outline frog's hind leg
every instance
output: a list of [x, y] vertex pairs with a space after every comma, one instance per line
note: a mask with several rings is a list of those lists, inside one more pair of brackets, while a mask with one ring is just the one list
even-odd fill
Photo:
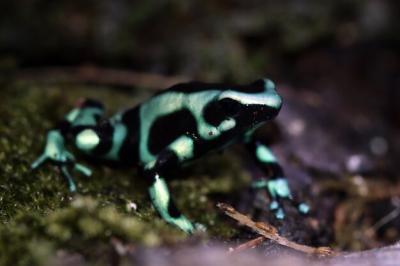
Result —
[[69, 123], [71, 127], [78, 126], [93, 126], [98, 125], [100, 121], [104, 114], [104, 107], [102, 103], [96, 100], [91, 99], [87, 98], [83, 98], [78, 100], [75, 108], [73, 109], [66, 115], [64, 120]]
[[78, 128], [92, 127], [97, 125], [104, 112], [102, 104], [94, 100], [88, 99], [84, 99], [79, 102], [75, 108], [68, 112], [64, 119], [58, 122], [55, 127], [54, 127], [47, 132], [46, 144], [42, 155], [31, 164], [31, 168], [35, 169], [49, 161], [55, 164], [59, 167], [62, 174], [68, 182], [70, 191], [72, 192], [76, 191], [76, 186], [72, 176], [68, 170], [72, 165], [72, 168], [88, 176], [91, 175], [91, 170], [76, 162], [74, 155], [67, 150], [66, 145], [70, 141], [74, 131]]

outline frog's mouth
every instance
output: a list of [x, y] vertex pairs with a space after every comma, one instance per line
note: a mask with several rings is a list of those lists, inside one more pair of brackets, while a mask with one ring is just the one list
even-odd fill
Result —
[[251, 122], [250, 123], [250, 126], [253, 127], [267, 121], [269, 121], [273, 119], [278, 115], [280, 109], [276, 109], [265, 105], [253, 105], [247, 107], [250, 108], [246, 111], [247, 117], [247, 121]]

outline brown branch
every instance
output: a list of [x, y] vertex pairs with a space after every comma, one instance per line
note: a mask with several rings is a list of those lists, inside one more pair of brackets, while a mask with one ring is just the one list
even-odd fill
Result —
[[[322, 256], [329, 256], [334, 255], [334, 251], [328, 247], [313, 247], [299, 244], [291, 241], [286, 238], [279, 235], [277, 229], [271, 225], [263, 222], [256, 222], [251, 219], [247, 216], [237, 211], [231, 206], [227, 204], [223, 203], [218, 203], [217, 207], [221, 209], [225, 214], [239, 222], [239, 223], [248, 227], [265, 238], [276, 242], [279, 244], [307, 254], [312, 254]], [[240, 248], [243, 250], [244, 247]]]
[[239, 252], [253, 248], [257, 247], [259, 245], [263, 242], [264, 242], [266, 238], [263, 236], [261, 236], [246, 242], [234, 248], [230, 248], [228, 252], [229, 253], [234, 253]]
[[84, 65], [85, 66], [71, 67], [53, 67], [29, 69], [19, 70], [16, 75], [16, 78], [31, 81], [54, 82], [90, 83], [101, 85], [128, 86], [127, 87], [139, 86], [151, 89], [158, 90], [166, 88], [178, 83], [187, 81], [188, 78], [181, 76], [172, 76], [170, 77], [153, 73], [138, 72], [127, 70], [115, 69]]
[[385, 181], [377, 180], [372, 180], [358, 176], [350, 179], [343, 180], [337, 181], [331, 181], [320, 182], [321, 192], [332, 191], [342, 191], [347, 193], [351, 197], [355, 198], [359, 198], [363, 200], [368, 202], [373, 201], [383, 200], [395, 197], [400, 196], [400, 183], [392, 183]]

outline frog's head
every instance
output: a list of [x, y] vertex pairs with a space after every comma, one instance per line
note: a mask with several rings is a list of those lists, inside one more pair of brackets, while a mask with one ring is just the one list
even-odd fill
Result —
[[270, 120], [277, 116], [282, 106], [282, 100], [275, 90], [275, 85], [270, 79], [260, 79], [248, 85], [242, 86], [235, 89], [223, 91], [218, 97], [219, 106], [223, 109], [227, 116], [232, 118], [241, 124], [242, 127], [253, 127], [262, 122]]

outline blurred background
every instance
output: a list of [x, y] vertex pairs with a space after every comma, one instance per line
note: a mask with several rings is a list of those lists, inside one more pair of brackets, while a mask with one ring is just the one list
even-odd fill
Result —
[[169, 74], [179, 74], [211, 80], [246, 80], [266, 74], [274, 78], [299, 82], [300, 86], [320, 86], [326, 79], [336, 82], [339, 87], [349, 86], [347, 79], [364, 81], [366, 85], [384, 89], [398, 85], [397, 75], [399, 54], [399, 1], [380, 0], [360, 1], [356, 0], [340, 1], [245, 1], [167, 1], [159, 0], [141, 1], [105, 0], [72, 1], [20, 0], [16, 1], [1, 1], [0, 6], [0, 65], [2, 70], [18, 67], [54, 66], [90, 64]]
[[[358, 207], [337, 204], [344, 199], [343, 192], [353, 196], [346, 178], [354, 178], [355, 190], [368, 176], [374, 180], [397, 182], [400, 149], [400, 2], [395, 0], [277, 1], [256, 0], [240, 1], [149, 0], [143, 1], [113, 0], [93, 0], [81, 1], [20, 0], [0, 2], [0, 85], [5, 86], [16, 80], [39, 80], [46, 83], [56, 79], [106, 84], [112, 87], [162, 89], [178, 80], [201, 80], [211, 82], [247, 83], [262, 77], [269, 77], [278, 84], [278, 90], [284, 97], [285, 105], [277, 121], [284, 140], [277, 150], [290, 176], [303, 188], [327, 177], [340, 180], [339, 193], [323, 198], [316, 192], [320, 187], [308, 193], [318, 199], [313, 217], [330, 225], [331, 229], [318, 234], [314, 243], [334, 244], [343, 249], [365, 249], [393, 242], [400, 234], [400, 200], [400, 187], [392, 194], [385, 190], [391, 186], [386, 183], [374, 186], [380, 189], [374, 198], [379, 203], [370, 204], [370, 199], [363, 201], [363, 212], [350, 221], [345, 219]], [[295, 161], [299, 167], [290, 167], [289, 161]], [[352, 228], [342, 229], [351, 223]], [[60, 99], [57, 106], [64, 105]], [[350, 196], [347, 202], [354, 202]], [[61, 85], [58, 90], [66, 89]]]
[[364, 90], [378, 90], [389, 97], [381, 104], [389, 119], [398, 119], [398, 111], [391, 109], [399, 98], [399, 16], [400, 10], [398, 1], [393, 0], [303, 1], [227, 1], [165, 1], [161, 0], [139, 1], [55, 1], [41, 0], [20, 0], [16, 1], [1, 1], [0, 6], [0, 68], [2, 72], [20, 68], [44, 66], [73, 66], [88, 64], [167, 74], [177, 74], [199, 79], [216, 81], [227, 80], [244, 81], [267, 75], [275, 80], [296, 82], [296, 86], [317, 89], [332, 87], [344, 91], [356, 91], [351, 100], [358, 100]]
[[[21, 0], [17, 1], [1, 1], [0, 6], [0, 73], [7, 74], [16, 69], [39, 67], [92, 65], [171, 75], [180, 75], [208, 81], [248, 81], [265, 75], [275, 80], [296, 84], [296, 88], [305, 88], [319, 90], [333, 88], [355, 102], [371, 102], [371, 106], [385, 112], [385, 117], [399, 123], [399, 108], [393, 108], [399, 104], [399, 24], [400, 10], [398, 1], [382, 0], [360, 1], [356, 0], [338, 1], [264, 1], [260, 0], [240, 1], [165, 1], [161, 0], [139, 1], [116, 0], [74, 1]], [[382, 97], [377, 104], [375, 95]], [[372, 96], [364, 91], [372, 91]]]

